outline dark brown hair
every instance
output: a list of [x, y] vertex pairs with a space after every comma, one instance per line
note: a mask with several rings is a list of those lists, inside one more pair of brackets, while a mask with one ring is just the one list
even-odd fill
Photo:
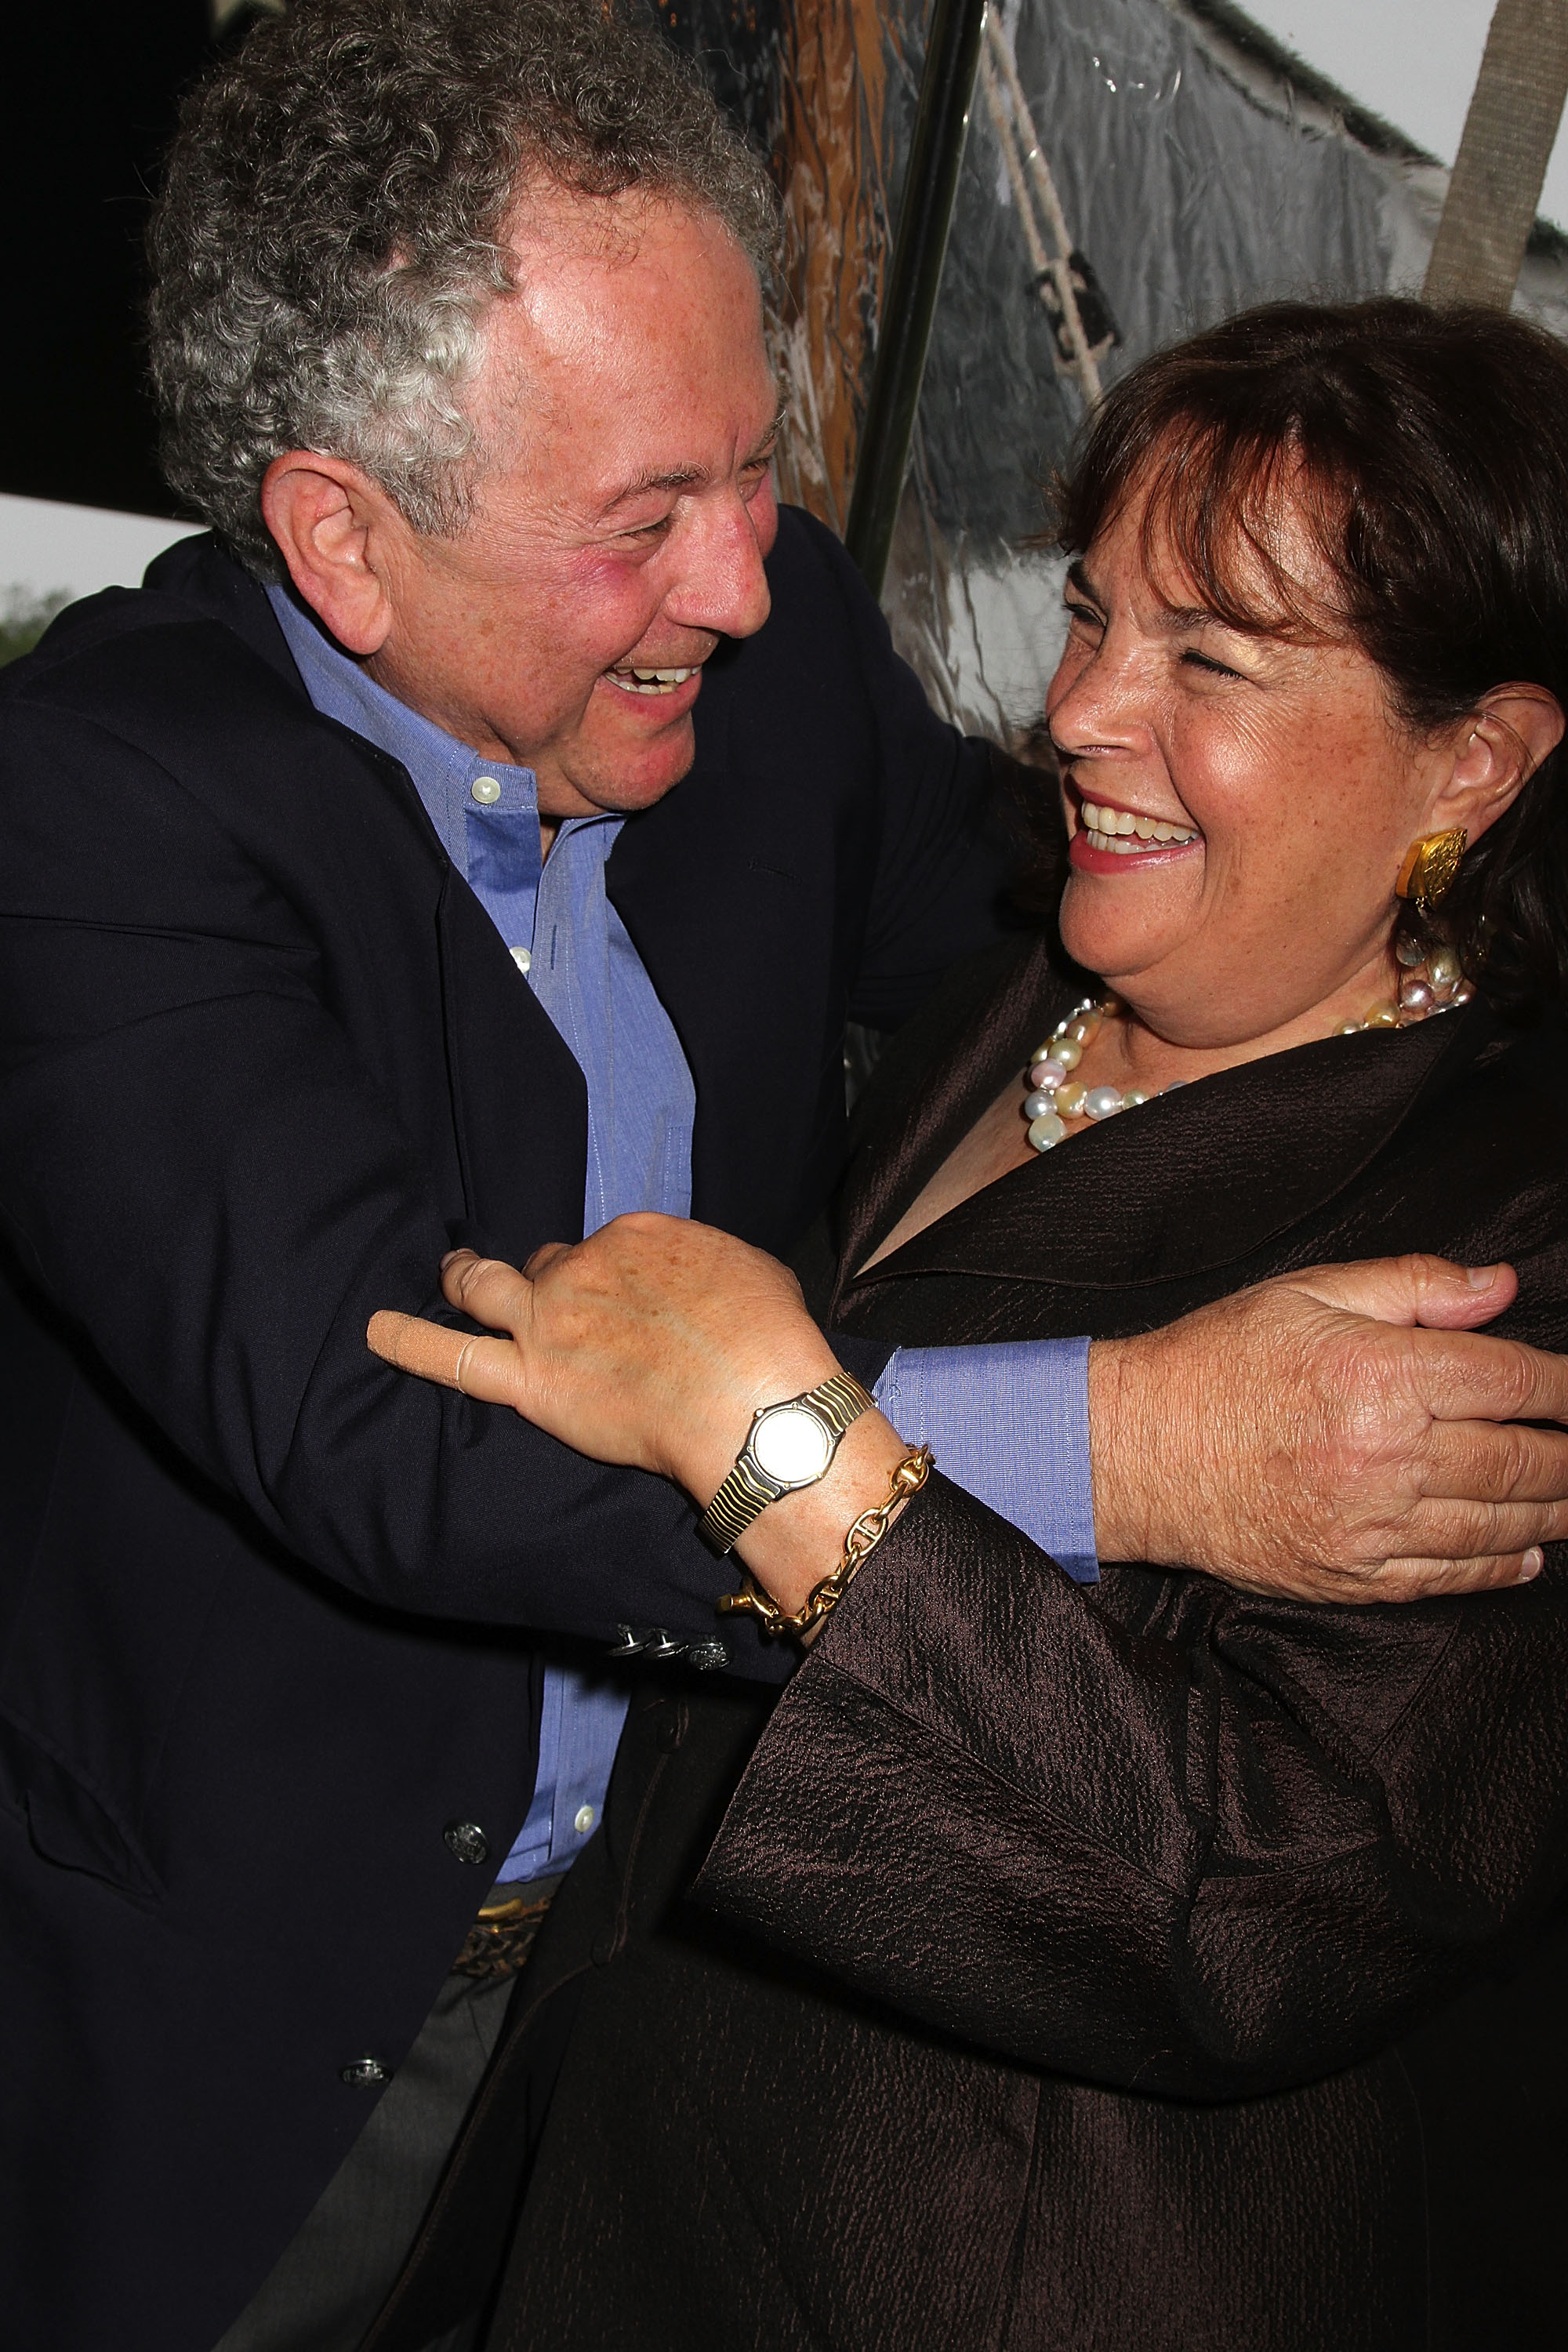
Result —
[[[1130, 498], [1148, 494], [1142, 530], [1170, 547], [1218, 620], [1247, 633], [1348, 635], [1383, 671], [1397, 717], [1420, 735], [1461, 719], [1489, 688], [1517, 680], [1544, 688], [1568, 710], [1568, 348], [1506, 313], [1385, 298], [1348, 305], [1278, 304], [1254, 310], [1141, 362], [1107, 394], [1070, 477], [1058, 486], [1060, 547], [1079, 555]], [[1517, 1013], [1568, 999], [1568, 747], [1559, 747], [1471, 850], [1431, 924], [1497, 1005]], [[1289, 577], [1273, 553], [1282, 496], [1300, 510], [1332, 583], [1326, 603]]]

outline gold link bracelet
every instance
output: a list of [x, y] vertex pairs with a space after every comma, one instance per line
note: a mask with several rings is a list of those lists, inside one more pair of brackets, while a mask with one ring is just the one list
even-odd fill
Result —
[[886, 1501], [863, 1512], [847, 1530], [840, 1564], [814, 1588], [798, 1612], [784, 1613], [747, 1570], [742, 1591], [721, 1596], [717, 1604], [720, 1612], [752, 1612], [759, 1617], [767, 1634], [804, 1634], [826, 1618], [842, 1599], [859, 1569], [886, 1535], [896, 1510], [922, 1488], [934, 1465], [931, 1447], [922, 1444], [907, 1454], [895, 1468]]

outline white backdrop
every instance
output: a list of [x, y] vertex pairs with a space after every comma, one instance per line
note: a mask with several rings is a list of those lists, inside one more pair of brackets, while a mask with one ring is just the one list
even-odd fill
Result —
[[190, 533], [193, 526], [144, 517], [0, 494], [0, 602], [17, 590], [35, 600], [61, 591], [75, 598], [110, 585], [138, 586], [146, 565], [169, 544]]
[[[1448, 166], [1453, 165], [1492, 13], [1492, 0], [1240, 0], [1248, 16], [1311, 66]], [[1568, 141], [1560, 130], [1538, 212], [1555, 225], [1568, 229]]]

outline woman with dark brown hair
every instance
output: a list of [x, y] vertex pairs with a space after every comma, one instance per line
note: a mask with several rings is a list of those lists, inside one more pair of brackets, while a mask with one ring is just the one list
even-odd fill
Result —
[[[915, 1428], [863, 1411], [818, 1480], [766, 1506], [739, 1537], [745, 1607], [812, 1639], [777, 1706], [660, 1685], [633, 1709], [603, 1834], [567, 1885], [523, 1979], [535, 2005], [575, 1978], [583, 2001], [489, 2341], [500, 2347], [996, 2347], [1135, 2352], [1541, 2348], [1563, 2341], [1556, 2254], [1568, 2127], [1561, 1916], [1568, 1876], [1568, 1562], [1552, 1550], [1524, 1590], [1387, 1610], [1255, 1598], [1174, 1562], [1114, 1568], [1084, 1587], [925, 1461]], [[866, 1102], [837, 1224], [830, 1324], [910, 1345], [1081, 1333], [1124, 1340], [1280, 1275], [1333, 1306], [1332, 1260], [1410, 1250], [1517, 1269], [1511, 1331], [1548, 1348], [1568, 1343], [1568, 810], [1559, 772], [1568, 688], [1568, 352], [1514, 319], [1385, 301], [1255, 311], [1142, 364], [1103, 404], [1062, 504], [1070, 634], [1047, 706], [1061, 775], [1051, 810], [1052, 925], [958, 982], [885, 1056]], [[706, 1229], [640, 1217], [514, 1271], [458, 1257], [447, 1296], [504, 1340], [388, 1326], [384, 1352], [523, 1411], [584, 1451], [663, 1471], [709, 1505], [755, 1410], [830, 1377], [835, 1359], [782, 1269]], [[1122, 1537], [1126, 1503], [1096, 1463], [1096, 1524]], [[1195, 1426], [1206, 1400], [1173, 1392], [1172, 1419]]]

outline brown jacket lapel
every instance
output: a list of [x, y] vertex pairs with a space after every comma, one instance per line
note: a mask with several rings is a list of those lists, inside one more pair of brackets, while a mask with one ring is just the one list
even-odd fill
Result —
[[1034, 1045], [1062, 993], [1041, 947], [903, 1097], [880, 1165], [853, 1165], [845, 1201], [839, 1297], [921, 1273], [963, 1274], [1103, 1289], [1189, 1278], [1243, 1258], [1332, 1199], [1369, 1163], [1430, 1086], [1455, 1086], [1501, 1044], [1501, 1024], [1480, 1003], [1399, 1034], [1371, 1032], [1324, 1040], [1201, 1081], [1092, 1129], [971, 1197], [856, 1281], [847, 1276], [890, 1227], [968, 1124]]
[[855, 1124], [848, 1173], [840, 1196], [837, 1232], [841, 1277], [860, 1265], [1016, 1067], [1021, 1076], [1028, 1053], [1079, 992], [1054, 963], [1052, 940], [1045, 935], [977, 958], [888, 1051]]

